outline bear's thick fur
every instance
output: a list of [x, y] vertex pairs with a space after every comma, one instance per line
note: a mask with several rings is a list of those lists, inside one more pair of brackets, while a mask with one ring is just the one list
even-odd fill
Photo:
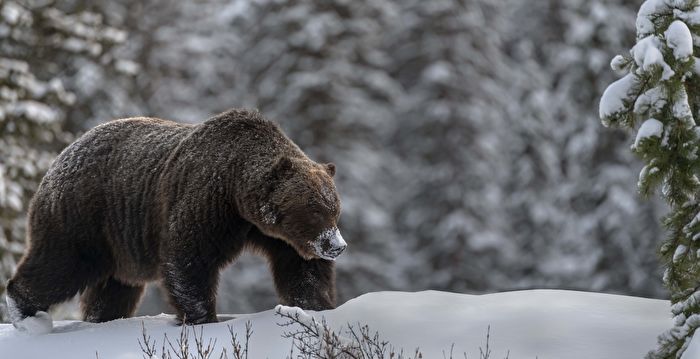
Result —
[[85, 320], [99, 322], [133, 315], [146, 282], [161, 279], [180, 320], [192, 324], [216, 321], [215, 296], [219, 271], [246, 247], [268, 258], [281, 303], [316, 310], [332, 308], [335, 302], [334, 259], [346, 246], [337, 228], [340, 204], [333, 180], [335, 165], [314, 163], [273, 123], [263, 118], [256, 110], [230, 110], [197, 125], [182, 124], [154, 118], [135, 118], [111, 121], [88, 131], [59, 155], [41, 182], [29, 208], [28, 250], [6, 288], [12, 321], [18, 323], [82, 291], [81, 302]]

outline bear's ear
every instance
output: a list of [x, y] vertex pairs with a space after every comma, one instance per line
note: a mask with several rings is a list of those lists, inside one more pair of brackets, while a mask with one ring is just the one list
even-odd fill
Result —
[[328, 163], [324, 165], [328, 174], [333, 178], [336, 172], [336, 168], [335, 164], [331, 163]]

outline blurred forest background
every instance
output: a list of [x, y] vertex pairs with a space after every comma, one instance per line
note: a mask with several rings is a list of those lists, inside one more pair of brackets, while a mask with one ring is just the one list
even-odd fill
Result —
[[[622, 0], [256, 0], [142, 1], [70, 0], [58, 1], [0, 0], [0, 294], [25, 246], [25, 212], [32, 193], [56, 153], [82, 132], [109, 119], [146, 115], [194, 123], [232, 107], [256, 107], [276, 122], [314, 159], [338, 164], [337, 184], [343, 203], [341, 229], [350, 246], [338, 262], [339, 303], [368, 291], [432, 289], [476, 293], [528, 288], [565, 288], [665, 298], [655, 249], [664, 233], [658, 222], [667, 209], [657, 201], [640, 199], [635, 188], [641, 163], [630, 152], [631, 135], [601, 127], [597, 114], [598, 98], [615, 77], [608, 61], [634, 44], [634, 21], [639, 2]], [[219, 292], [219, 311], [246, 312], [272, 308], [277, 299], [264, 260], [246, 255], [223, 274]], [[167, 309], [155, 285], [142, 304], [141, 313], [158, 313]]]

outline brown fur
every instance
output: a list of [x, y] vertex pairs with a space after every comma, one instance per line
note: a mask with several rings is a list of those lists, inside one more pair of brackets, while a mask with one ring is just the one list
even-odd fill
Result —
[[323, 165], [312, 161], [272, 123], [255, 111], [231, 110], [198, 125], [186, 125], [153, 118], [137, 118], [114, 121], [98, 126], [81, 137], [60, 154], [44, 178], [30, 205], [29, 216], [29, 248], [7, 288], [19, 311], [19, 320], [67, 299], [80, 291], [85, 320], [102, 321], [133, 315], [146, 282], [161, 279], [180, 318], [189, 323], [215, 322], [215, 296], [219, 271], [246, 247], [267, 256], [281, 303], [317, 310], [332, 308], [335, 301], [334, 262], [316, 257], [310, 243], [324, 229], [336, 227], [339, 211], [339, 201], [332, 178], [336, 168], [331, 164]]

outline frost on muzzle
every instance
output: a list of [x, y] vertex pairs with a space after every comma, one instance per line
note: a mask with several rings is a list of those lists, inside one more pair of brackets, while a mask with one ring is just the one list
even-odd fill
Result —
[[345, 249], [347, 245], [340, 232], [339, 229], [334, 227], [321, 232], [312, 243], [312, 246], [316, 255], [322, 259], [331, 260], [335, 260]]

